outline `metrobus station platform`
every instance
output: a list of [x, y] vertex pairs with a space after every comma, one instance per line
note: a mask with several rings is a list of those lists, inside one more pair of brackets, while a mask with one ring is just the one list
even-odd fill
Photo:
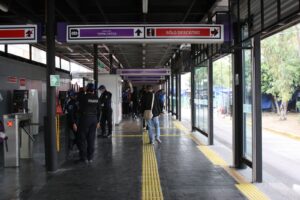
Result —
[[94, 163], [88, 164], [74, 162], [75, 158], [67, 161], [55, 173], [46, 173], [43, 155], [37, 152], [42, 152], [42, 147], [35, 147], [35, 155], [33, 161], [22, 161], [20, 168], [8, 168], [0, 169], [0, 199], [6, 200], [11, 199], [56, 200], [72, 199], [105, 200], [130, 200], [163, 199], [167, 200], [188, 199], [218, 199], [222, 200], [249, 199], [267, 199], [253, 184], [240, 181], [238, 173], [233, 169], [229, 168], [221, 158], [207, 146], [202, 144], [190, 134], [188, 130], [179, 122], [167, 115], [161, 118], [161, 136], [162, 144], [150, 145], [147, 132], [142, 130], [140, 120], [125, 120], [115, 128], [112, 138], [97, 138]]

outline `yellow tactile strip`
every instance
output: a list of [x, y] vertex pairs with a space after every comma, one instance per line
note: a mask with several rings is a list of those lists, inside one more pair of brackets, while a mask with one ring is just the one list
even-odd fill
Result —
[[142, 174], [142, 200], [163, 200], [163, 196], [158, 169], [157, 165], [156, 156], [155, 154], [153, 145], [149, 144], [149, 138], [146, 132], [144, 132], [143, 139], [143, 153]]
[[193, 139], [195, 143], [199, 145], [198, 148], [213, 164], [221, 167], [231, 176], [239, 183], [235, 185], [235, 186], [244, 194], [247, 199], [252, 200], [269, 200], [269, 198], [254, 185], [255, 184], [250, 183], [233, 168], [230, 168], [229, 166], [223, 158], [217, 154], [217, 153], [207, 146], [203, 145], [198, 139], [193, 136], [191, 138]]

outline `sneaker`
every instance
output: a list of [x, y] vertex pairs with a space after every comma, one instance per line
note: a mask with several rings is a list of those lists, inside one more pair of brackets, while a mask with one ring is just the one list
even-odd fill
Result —
[[160, 144], [163, 142], [158, 138], [156, 138], [156, 141]]
[[87, 161], [89, 162], [87, 163], [91, 163], [89, 164], [93, 163], [93, 160], [92, 159]]
[[154, 141], [150, 141], [149, 144], [154, 145]]
[[84, 160], [84, 163], [87, 164], [90, 162], [88, 160]]

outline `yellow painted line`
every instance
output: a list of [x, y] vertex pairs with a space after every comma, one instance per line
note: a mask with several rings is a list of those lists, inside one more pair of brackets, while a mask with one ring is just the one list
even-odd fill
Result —
[[56, 115], [56, 147], [58, 153], [60, 150], [60, 116], [58, 115]]
[[137, 137], [141, 137], [144, 135], [140, 134], [142, 135], [114, 135], [111, 137], [116, 138], [127, 138], [125, 137], [130, 138]]
[[183, 125], [181, 125], [183, 124], [178, 121], [173, 121], [174, 126], [181, 131], [182, 131], [187, 134], [189, 133], [189, 130]]
[[157, 164], [156, 156], [155, 154], [153, 145], [149, 144], [149, 139], [148, 135], [145, 131], [143, 137], [143, 153], [142, 174], [142, 200], [163, 200], [163, 195], [160, 180]]
[[222, 167], [227, 165], [227, 164], [223, 159], [207, 146], [198, 146], [198, 149], [215, 165], [221, 166]]
[[250, 200], [267, 200], [270, 199], [257, 188], [257, 187], [250, 183], [246, 183], [244, 184], [237, 184], [236, 187]]
[[295, 134], [281, 131], [279, 131], [267, 128], [262, 128], [265, 130], [272, 132], [274, 134], [282, 136], [287, 137], [294, 140], [300, 141], [300, 136], [296, 135]]
[[202, 146], [198, 146], [198, 148], [213, 164], [221, 167], [231, 176], [239, 183], [235, 185], [249, 200], [265, 200], [269, 199], [265, 194], [258, 189], [255, 185], [250, 183], [246, 181], [244, 177], [239, 174], [235, 169], [228, 167], [228, 165], [225, 160], [221, 158], [218, 154], [208, 147], [206, 146], [200, 145]]

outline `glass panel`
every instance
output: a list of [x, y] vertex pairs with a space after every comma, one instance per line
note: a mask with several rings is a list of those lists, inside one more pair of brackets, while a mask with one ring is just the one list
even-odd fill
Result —
[[214, 134], [217, 140], [224, 144], [228, 148], [232, 149], [232, 113], [233, 107], [232, 102], [232, 59], [231, 55], [229, 55], [217, 60], [213, 64], [213, 105], [214, 115], [213, 113], [214, 119]]
[[243, 50], [243, 132], [245, 140], [244, 141], [244, 156], [251, 161], [252, 159], [252, 50], [248, 49], [244, 49], [246, 50]]
[[47, 62], [46, 56], [46, 52], [42, 50], [35, 47], [32, 47], [32, 60], [40, 63], [46, 64]]
[[4, 52], [5, 50], [5, 45], [0, 45], [0, 51]]
[[173, 113], [176, 114], [176, 102], [177, 104], [176, 99], [176, 78], [174, 75], [173, 80], [173, 91], [172, 92], [173, 96], [172, 103], [173, 109]]
[[60, 59], [57, 55], [55, 58], [55, 64], [56, 68], [60, 68]]
[[28, 59], [30, 58], [29, 53], [30, 55], [29, 46], [28, 44], [17, 45], [13, 44], [15, 45], [8, 45], [8, 53], [21, 57]]
[[81, 72], [83, 73], [88, 72], [92, 72], [92, 71], [91, 69], [87, 69], [87, 68], [83, 66], [73, 62], [71, 62], [71, 73]]
[[61, 69], [68, 71], [70, 71], [70, 62], [66, 60], [62, 59], [61, 60]]
[[186, 122], [186, 124], [191, 124], [191, 106], [190, 102], [191, 98], [191, 73], [185, 73], [187, 74], [181, 75], [181, 106], [182, 120]]
[[195, 127], [207, 133], [208, 131], [208, 67], [204, 65], [195, 69], [195, 97], [194, 101], [195, 109], [195, 115], [196, 119], [195, 120]]

